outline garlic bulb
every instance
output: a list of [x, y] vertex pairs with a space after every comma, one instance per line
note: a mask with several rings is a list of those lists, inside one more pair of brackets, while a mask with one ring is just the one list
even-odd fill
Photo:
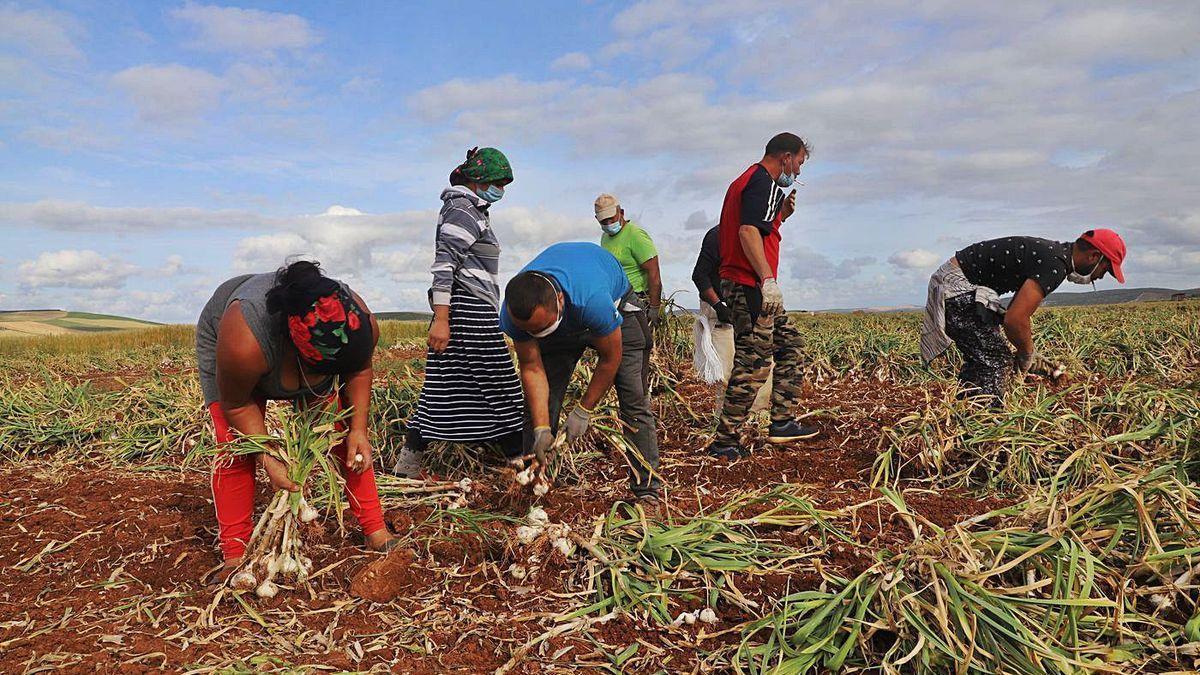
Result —
[[535, 496], [540, 497], [546, 495], [549, 491], [549, 484], [544, 481], [538, 481], [534, 486], [532, 490]]
[[236, 573], [232, 578], [231, 583], [233, 587], [242, 590], [249, 590], [255, 588], [258, 584], [257, 580], [252, 572], [244, 569]]
[[305, 503], [300, 510], [299, 517], [300, 522], [305, 523], [310, 523], [316, 520], [319, 516], [319, 511], [313, 507]]
[[553, 541], [554, 547], [565, 557], [569, 557], [575, 553], [575, 544], [568, 539], [564, 538], [558, 538]]
[[698, 619], [702, 622], [711, 624], [717, 622], [718, 618], [714, 611], [710, 608], [706, 607], [699, 612]]
[[538, 506], [532, 506], [527, 517], [527, 519], [530, 524], [536, 526], [543, 527], [549, 523], [550, 519], [545, 510]]
[[519, 542], [527, 545], [533, 542], [537, 538], [540, 533], [540, 528], [522, 525], [517, 527], [516, 534]]
[[261, 598], [268, 599], [273, 598], [278, 592], [278, 588], [274, 583], [268, 580], [261, 583], [256, 590], [256, 595]]

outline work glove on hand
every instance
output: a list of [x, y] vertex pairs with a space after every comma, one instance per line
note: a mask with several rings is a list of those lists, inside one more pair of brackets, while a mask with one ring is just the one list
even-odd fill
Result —
[[762, 313], [766, 316], [774, 316], [783, 312], [783, 296], [782, 291], [775, 278], [767, 278], [762, 283], [761, 289], [762, 299]]
[[533, 434], [532, 451], [540, 465], [539, 470], [546, 470], [548, 463], [548, 452], [552, 446], [553, 442], [553, 435], [549, 426], [541, 426], [534, 429]]
[[722, 301], [720, 301], [712, 306], [719, 322], [723, 324], [732, 324], [732, 317], [731, 308]]
[[1029, 371], [1036, 361], [1037, 357], [1036, 352], [1022, 353], [1018, 352], [1014, 359], [1014, 369], [1019, 376], [1024, 377]]
[[588, 431], [592, 411], [587, 410], [583, 405], [577, 405], [568, 416], [566, 421], [567, 439], [568, 443], [573, 443], [583, 436]]
[[649, 325], [653, 328], [657, 328], [662, 322], [663, 318], [663, 314], [661, 310], [661, 305], [649, 305], [647, 310], [648, 314]]

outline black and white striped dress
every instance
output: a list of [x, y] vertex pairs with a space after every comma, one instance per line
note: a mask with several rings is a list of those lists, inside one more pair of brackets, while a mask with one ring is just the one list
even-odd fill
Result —
[[499, 328], [497, 309], [486, 301], [476, 297], [455, 283], [450, 300], [450, 338], [448, 346], [442, 353], [428, 352], [424, 382], [413, 423], [423, 439], [464, 442], [490, 441], [521, 430], [523, 409], [522, 389], [507, 343]]

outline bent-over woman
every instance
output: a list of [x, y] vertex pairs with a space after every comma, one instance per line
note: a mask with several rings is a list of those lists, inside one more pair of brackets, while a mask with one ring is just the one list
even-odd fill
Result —
[[[266, 400], [288, 400], [302, 406], [339, 397], [339, 404], [353, 407], [346, 437], [334, 450], [344, 477], [351, 511], [359, 522], [369, 548], [386, 551], [395, 540], [385, 526], [372, 468], [372, 451], [367, 428], [371, 392], [372, 358], [378, 336], [378, 324], [361, 299], [347, 285], [323, 275], [317, 262], [297, 261], [273, 273], [240, 275], [221, 284], [203, 309], [197, 324], [196, 351], [202, 390], [213, 421], [217, 443], [233, 441], [236, 434], [264, 435]], [[256, 464], [264, 468], [274, 488], [296, 490], [283, 463], [264, 454], [242, 455], [221, 454], [214, 460], [211, 483], [226, 574], [238, 567], [252, 531]]]
[[499, 328], [499, 293], [498, 279], [500, 244], [490, 222], [490, 211], [514, 177], [509, 162], [501, 150], [486, 148], [469, 150], [465, 161], [450, 173], [449, 186], [441, 192], [442, 205], [436, 230], [432, 286], [429, 293], [434, 316], [430, 329], [424, 382], [414, 417], [410, 421], [405, 447], [400, 451], [395, 472], [414, 477], [420, 470], [421, 452], [430, 440], [464, 443], [496, 442], [506, 455], [520, 455], [523, 408], [523, 396], [509, 348]]

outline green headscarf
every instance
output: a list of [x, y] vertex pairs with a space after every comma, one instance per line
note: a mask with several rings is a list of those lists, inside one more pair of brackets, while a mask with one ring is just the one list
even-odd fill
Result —
[[513, 178], [512, 170], [507, 158], [500, 150], [490, 147], [475, 148], [467, 152], [467, 159], [455, 170], [467, 180], [476, 183], [493, 183], [510, 182]]

